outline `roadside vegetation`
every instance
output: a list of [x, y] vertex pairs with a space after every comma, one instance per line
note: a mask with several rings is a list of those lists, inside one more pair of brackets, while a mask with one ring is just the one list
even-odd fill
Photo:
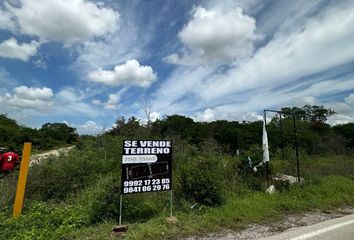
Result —
[[[313, 210], [329, 210], [344, 206], [354, 206], [354, 123], [331, 127], [324, 122], [333, 111], [316, 106], [305, 106], [301, 108], [285, 109], [283, 111], [297, 111], [297, 118], [300, 155], [300, 172], [305, 181], [300, 184], [275, 183], [271, 178], [267, 184], [265, 177], [265, 170], [261, 168], [255, 174], [247, 168], [247, 157], [250, 156], [255, 166], [262, 160], [262, 121], [244, 122], [217, 121], [209, 123], [194, 122], [191, 118], [176, 115], [167, 116], [161, 120], [143, 125], [136, 118], [118, 119], [114, 128], [108, 132], [97, 136], [78, 136], [72, 142], [77, 146], [65, 156], [54, 157], [30, 168], [27, 184], [25, 204], [23, 215], [15, 219], [11, 215], [17, 180], [17, 171], [0, 180], [0, 239], [170, 239], [229, 229], [239, 230], [251, 223], [264, 223], [278, 220], [288, 214], [295, 214]], [[124, 237], [112, 234], [112, 227], [119, 223], [120, 166], [123, 139], [163, 139], [173, 140], [173, 193], [174, 199], [173, 212], [178, 222], [165, 220], [169, 215], [169, 196], [167, 192], [124, 195], [122, 217], [123, 223], [131, 225]], [[282, 120], [284, 129], [283, 144], [280, 140], [279, 119], [275, 116], [267, 126], [271, 155], [270, 167], [272, 176], [279, 174], [287, 174], [296, 176], [296, 165], [291, 114]], [[265, 188], [270, 184], [275, 184], [277, 191], [272, 195], [265, 193]], [[284, 146], [284, 160], [281, 152]]]
[[23, 142], [32, 142], [33, 150], [38, 151], [52, 149], [64, 146], [71, 145], [77, 141], [78, 135], [75, 131], [75, 129], [68, 126], [64, 123], [48, 123], [44, 124], [41, 128], [35, 129], [20, 125], [14, 120], [9, 118], [4, 114], [0, 114], [0, 147], [7, 147], [12, 146], [16, 148], [19, 153], [22, 149]]

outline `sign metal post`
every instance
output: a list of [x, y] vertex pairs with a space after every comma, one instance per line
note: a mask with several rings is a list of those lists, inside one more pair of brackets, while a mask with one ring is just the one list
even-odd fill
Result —
[[119, 223], [121, 226], [122, 220], [122, 198], [124, 194], [145, 193], [150, 192], [169, 191], [170, 215], [172, 218], [173, 210], [172, 172], [172, 142], [169, 140], [123, 140], [123, 151], [121, 169], [121, 182], [120, 205]]
[[119, 218], [119, 225], [121, 225], [122, 219], [122, 196], [124, 195], [120, 194], [120, 203]]
[[172, 219], [173, 215], [173, 192], [174, 191], [170, 190], [170, 216]]
[[280, 116], [281, 137], [282, 145], [282, 150], [283, 160], [284, 158], [284, 152], [283, 133], [283, 128], [281, 115], [291, 114], [292, 115], [293, 121], [293, 131], [295, 150], [295, 154], [297, 169], [297, 179], [299, 183], [301, 179], [300, 174], [300, 168], [299, 155], [298, 136], [297, 130], [296, 119], [297, 116], [295, 111], [294, 111], [291, 113], [290, 114], [282, 111], [272, 110], [268, 109], [264, 109], [264, 118], [266, 118], [266, 112], [271, 112], [278, 113]]
[[296, 121], [296, 115], [294, 111], [293, 114], [293, 122], [294, 132], [295, 148], [295, 154], [297, 166], [297, 175], [298, 181], [300, 184], [300, 169], [298, 148], [297, 130]]

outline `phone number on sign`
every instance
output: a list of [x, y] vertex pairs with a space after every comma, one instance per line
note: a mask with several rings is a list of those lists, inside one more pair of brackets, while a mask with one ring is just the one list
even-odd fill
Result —
[[140, 180], [128, 181], [124, 181], [124, 188], [128, 187], [132, 187], [145, 186], [158, 185], [162, 184], [162, 185], [171, 183], [169, 178], [164, 178], [162, 179], [156, 179]]
[[124, 187], [123, 190], [124, 193], [131, 193], [148, 192], [158, 191], [169, 190], [170, 188], [170, 184], [164, 184], [160, 185], [144, 186], [128, 187]]
[[123, 186], [123, 193], [131, 193], [148, 192], [159, 191], [170, 190], [170, 178], [165, 178], [161, 179], [154, 179], [140, 180], [128, 181], [124, 181]]

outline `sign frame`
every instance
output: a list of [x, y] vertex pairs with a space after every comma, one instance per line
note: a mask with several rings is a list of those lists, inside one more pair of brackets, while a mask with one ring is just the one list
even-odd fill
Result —
[[138, 139], [131, 140], [123, 139], [122, 150], [121, 173], [121, 195], [129, 194], [140, 193], [166, 191], [172, 190], [172, 140], [136, 140]]

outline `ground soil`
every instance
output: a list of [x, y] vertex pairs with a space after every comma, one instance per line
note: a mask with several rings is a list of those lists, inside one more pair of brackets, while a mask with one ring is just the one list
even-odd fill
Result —
[[343, 215], [354, 214], [354, 208], [349, 207], [347, 208], [343, 208], [330, 211], [321, 212], [319, 211], [312, 212], [300, 215], [293, 215], [287, 217], [281, 221], [262, 225], [260, 224], [251, 224], [247, 226], [243, 231], [237, 232], [230, 230], [226, 229], [218, 233], [213, 233], [206, 236], [193, 236], [184, 239], [187, 240], [248, 240], [252, 240], [265, 238], [279, 233], [288, 229], [303, 226], [311, 225], [330, 219], [345, 216]]
[[61, 154], [65, 154], [73, 148], [76, 146], [69, 146], [71, 147], [67, 147], [53, 150], [38, 154], [36, 154], [30, 157], [30, 161], [29, 165], [30, 167], [36, 164], [40, 164], [41, 162], [42, 161], [46, 159], [51, 156], [58, 156]]

